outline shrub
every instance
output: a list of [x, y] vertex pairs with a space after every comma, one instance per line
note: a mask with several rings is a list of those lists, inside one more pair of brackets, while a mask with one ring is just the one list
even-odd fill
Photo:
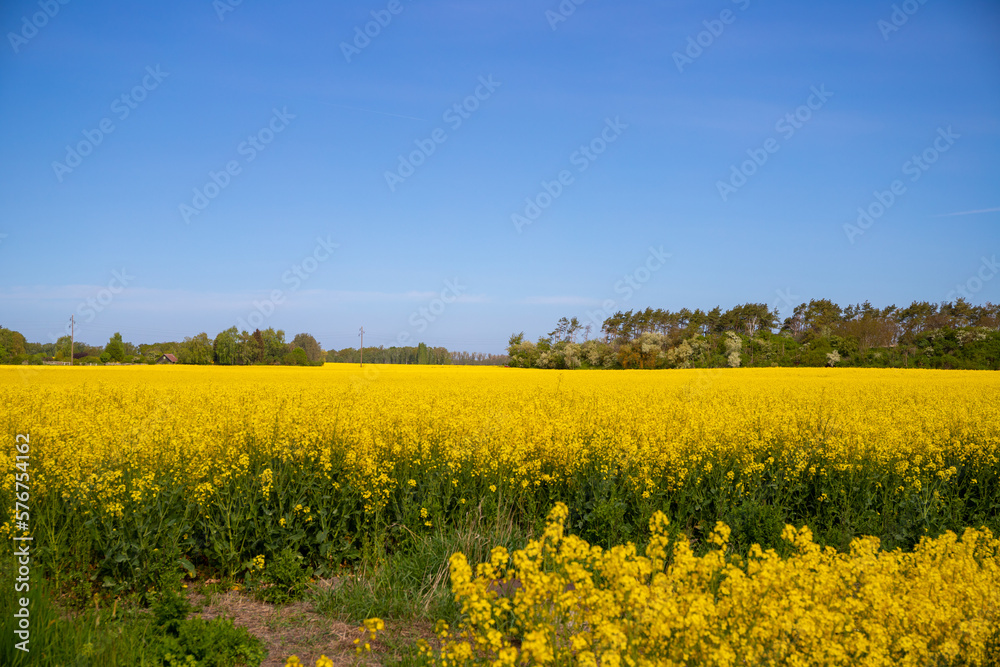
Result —
[[279, 552], [271, 559], [266, 562], [262, 570], [256, 565], [251, 567], [257, 570], [248, 577], [246, 582], [249, 590], [254, 597], [264, 602], [275, 604], [284, 604], [301, 598], [306, 590], [310, 575], [309, 571], [303, 564], [301, 555], [292, 549], [286, 548]]

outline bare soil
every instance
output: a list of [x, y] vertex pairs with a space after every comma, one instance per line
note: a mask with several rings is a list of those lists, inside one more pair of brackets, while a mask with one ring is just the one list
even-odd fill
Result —
[[[413, 646], [420, 637], [431, 641], [434, 637], [432, 625], [428, 623], [387, 621], [384, 633], [371, 644], [371, 654], [357, 656], [354, 640], [360, 638], [363, 646], [367, 635], [360, 624], [349, 624], [318, 613], [308, 600], [280, 606], [261, 602], [240, 591], [217, 592], [210, 596], [211, 604], [205, 604], [206, 598], [202, 591], [192, 587], [187, 594], [195, 606], [203, 606], [199, 615], [206, 619], [221, 617], [231, 618], [235, 625], [243, 627], [263, 641], [268, 654], [261, 667], [284, 667], [289, 656], [296, 655], [304, 666], [313, 667], [320, 656], [324, 655], [336, 665], [379, 665], [396, 657], [396, 647]], [[328, 587], [332, 582], [319, 582]]]

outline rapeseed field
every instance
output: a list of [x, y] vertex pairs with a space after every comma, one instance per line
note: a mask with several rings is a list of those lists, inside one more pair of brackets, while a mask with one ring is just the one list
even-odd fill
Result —
[[[110, 592], [152, 589], [164, 567], [241, 578], [284, 550], [296, 552], [318, 577], [343, 572], [374, 553], [403, 547], [415, 536], [450, 529], [470, 515], [507, 514], [531, 540], [523, 551], [498, 550], [489, 564], [452, 559], [452, 586], [466, 619], [422, 655], [434, 663], [765, 664], [767, 655], [790, 664], [848, 664], [867, 655], [871, 665], [930, 653], [987, 655], [1000, 610], [997, 531], [1000, 506], [1000, 377], [993, 373], [848, 369], [759, 369], [561, 372], [488, 367], [327, 365], [323, 367], [9, 367], [0, 369], [0, 420], [9, 461], [15, 461], [15, 435], [30, 434], [31, 532], [38, 565], [53, 582], [87, 581]], [[8, 464], [0, 477], [0, 500], [13, 509], [17, 468]], [[8, 539], [20, 533], [11, 513], [0, 524]], [[508, 596], [496, 582], [519, 582]], [[823, 662], [797, 661], [804, 655], [824, 655]]]

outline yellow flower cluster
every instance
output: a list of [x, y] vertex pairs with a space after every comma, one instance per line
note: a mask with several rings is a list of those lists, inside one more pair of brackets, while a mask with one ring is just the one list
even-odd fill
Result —
[[[324, 655], [322, 655], [315, 661], [315, 667], [334, 667], [334, 663], [331, 659]], [[302, 663], [296, 655], [291, 655], [286, 659], [285, 667], [304, 667], [305, 663]]]
[[[744, 369], [637, 372], [569, 372], [484, 367], [326, 365], [321, 368], [153, 366], [91, 367], [0, 367], [0, 428], [7, 434], [0, 447], [13, 461], [15, 433], [31, 433], [32, 515], [52, 523], [37, 531], [35, 545], [56, 555], [80, 552], [45, 542], [85, 523], [97, 532], [92, 557], [111, 578], [138, 577], [148, 553], [132, 553], [132, 543], [164, 548], [172, 538], [166, 529], [150, 538], [142, 526], [175, 526], [181, 555], [204, 554], [214, 566], [233, 572], [259, 554], [297, 548], [311, 562], [335, 566], [359, 553], [365, 537], [399, 524], [414, 532], [447, 529], [477, 509], [513, 508], [520, 526], [539, 525], [554, 501], [595, 497], [587, 537], [606, 545], [637, 539], [654, 510], [666, 508], [709, 527], [725, 508], [792, 509], [807, 520], [822, 514], [829, 527], [848, 517], [854, 534], [902, 535], [895, 543], [911, 545], [919, 534], [990, 522], [1000, 496], [1000, 373], [850, 369]], [[14, 508], [15, 468], [0, 468], [0, 505]], [[16, 524], [10, 514], [0, 518], [0, 535], [12, 536]], [[747, 549], [746, 532], [734, 523], [734, 542]], [[115, 557], [129, 552], [128, 571]], [[632, 534], [616, 534], [627, 522]]]
[[262, 553], [254, 558], [251, 562], [249, 569], [252, 571], [263, 571], [265, 567], [265, 557]]
[[727, 553], [729, 529], [719, 522], [709, 541], [717, 548], [698, 558], [684, 539], [670, 547], [666, 516], [657, 512], [650, 521], [651, 539], [643, 556], [630, 544], [605, 550], [563, 533], [568, 508], [556, 505], [543, 536], [510, 556], [500, 547], [474, 571], [461, 553], [451, 559], [452, 588], [467, 620], [456, 632], [439, 623], [440, 649], [423, 644], [420, 651], [435, 665], [577, 665], [862, 665], [994, 664], [1000, 656], [1000, 541], [987, 530], [967, 529], [960, 539], [951, 531], [936, 539], [924, 539], [912, 553], [880, 551], [877, 538], [855, 539], [848, 554], [816, 545], [809, 530], [786, 526], [784, 536], [796, 549], [788, 559], [755, 547], [745, 560]]
[[[0, 428], [10, 435], [4, 447], [13, 448], [13, 433], [29, 432], [42, 469], [32, 480], [38, 490], [53, 486], [67, 496], [99, 497], [114, 512], [159, 493], [152, 472], [165, 471], [202, 503], [213, 502], [214, 488], [245, 473], [252, 460], [309, 460], [332, 479], [338, 462], [346, 480], [360, 489], [369, 512], [383, 507], [397, 487], [414, 488], [417, 476], [400, 473], [417, 469], [456, 481], [471, 477], [484, 482], [478, 490], [517, 489], [572, 478], [576, 470], [596, 463], [621, 465], [629, 474], [628, 484], [638, 494], [677, 490], [719, 470], [735, 484], [749, 484], [767, 473], [790, 479], [814, 479], [876, 465], [894, 475], [905, 493], [954, 481], [953, 460], [975, 461], [978, 483], [996, 479], [1000, 441], [1000, 378], [991, 373], [849, 369], [745, 369], [651, 373], [552, 372], [482, 367], [372, 367], [329, 365], [322, 368], [208, 367], [0, 368]], [[272, 494], [273, 476], [268, 465], [258, 473], [258, 490]], [[2, 472], [3, 488], [14, 488], [10, 467]]]
[[[365, 619], [363, 626], [359, 629], [362, 633], [367, 634], [367, 637], [361, 637], [354, 640], [355, 650], [355, 655], [363, 655], [371, 651], [371, 646], [370, 642], [375, 640], [379, 632], [385, 629], [385, 624], [383, 620], [376, 617]], [[284, 667], [304, 667], [304, 665], [296, 655], [291, 655], [287, 659]], [[316, 667], [333, 667], [333, 662], [323, 654], [316, 662]]]
[[367, 638], [362, 645], [363, 637], [354, 640], [355, 648], [355, 655], [361, 655], [371, 651], [371, 646], [370, 642], [376, 639], [378, 632], [384, 630], [385, 626], [384, 621], [376, 617], [365, 619], [363, 626], [359, 629], [363, 632], [367, 632]]

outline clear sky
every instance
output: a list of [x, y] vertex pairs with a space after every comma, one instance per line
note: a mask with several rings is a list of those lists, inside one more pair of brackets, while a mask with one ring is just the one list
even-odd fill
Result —
[[606, 309], [702, 307], [764, 301], [785, 311], [810, 297], [884, 305], [952, 299], [961, 285], [973, 303], [1000, 302], [1000, 274], [987, 266], [1000, 251], [1000, 6], [995, 1], [808, 2], [744, 0], [703, 2], [370, 0], [333, 3], [189, 0], [133, 3], [72, 0], [7, 0], [0, 13], [0, 323], [42, 343], [55, 340], [75, 313], [78, 340], [101, 345], [117, 330], [134, 343], [174, 340], [243, 323], [313, 334], [325, 348], [356, 347], [362, 324], [367, 345], [425, 342], [458, 350], [500, 352], [513, 331], [535, 339], [565, 314], [599, 324]]

